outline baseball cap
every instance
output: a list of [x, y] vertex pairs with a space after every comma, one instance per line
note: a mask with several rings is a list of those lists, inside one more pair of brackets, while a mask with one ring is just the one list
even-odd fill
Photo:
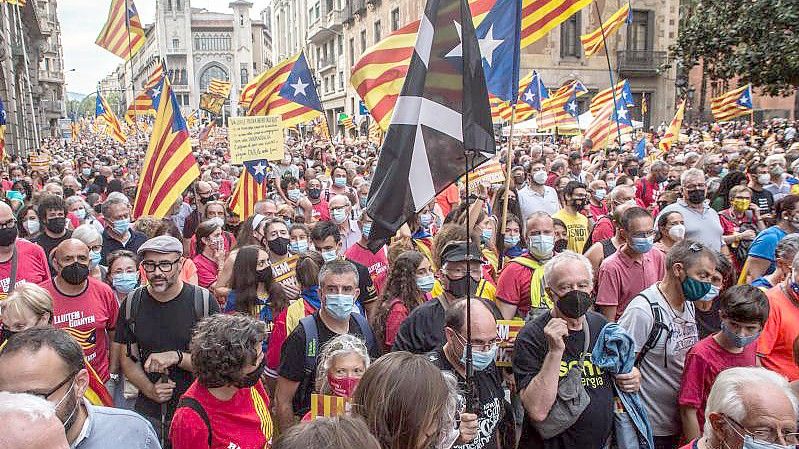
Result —
[[482, 262], [482, 258], [481, 253], [476, 244], [472, 242], [467, 248], [467, 243], [464, 241], [453, 241], [446, 244], [441, 255], [442, 262], [450, 262], [473, 261]]
[[154, 237], [144, 242], [137, 251], [137, 255], [141, 255], [145, 252], [149, 251], [163, 254], [174, 253], [183, 254], [183, 245], [179, 240], [171, 236], [163, 235], [161, 236]]

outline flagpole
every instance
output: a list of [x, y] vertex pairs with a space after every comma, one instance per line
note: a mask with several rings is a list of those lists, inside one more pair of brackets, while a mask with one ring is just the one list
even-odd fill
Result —
[[[508, 150], [506, 156], [505, 179], [502, 209], [502, 219], [501, 223], [500, 234], [504, 235], [506, 230], [508, 215], [509, 192], [510, 186], [513, 152], [513, 139], [515, 119], [516, 104], [515, 100], [511, 105], [511, 119], [508, 142]], [[497, 248], [499, 263], [500, 270], [504, 266], [503, 248]]]
[[[128, 63], [130, 70], [130, 80], [132, 96], [131, 104], [135, 105], [136, 101], [135, 87], [134, 76], [135, 76], [132, 58], [132, 46], [130, 24], [130, 18], [128, 13], [129, 9], [129, 4], [128, 0], [125, 0], [125, 7], [126, 29], [128, 44], [128, 58], [126, 62]], [[134, 106], [134, 133], [138, 144], [139, 136], [138, 125], [139, 117], [138, 108]]]
[[[594, 1], [595, 10], [599, 21], [603, 44], [605, 51], [610, 80], [611, 90], [614, 106], [614, 114], [617, 114], [618, 108], [616, 97], [615, 83], [609, 55], [609, 47], [608, 47], [600, 10], [596, 1]], [[616, 122], [617, 134], [619, 142], [619, 147], [621, 147], [621, 137], [620, 126], [618, 121], [618, 117], [616, 117], [615, 122]], [[612, 114], [610, 118], [614, 118]]]
[[470, 283], [475, 282], [471, 277], [470, 270], [471, 263], [470, 258], [471, 229], [468, 229], [470, 225], [470, 214], [471, 204], [469, 203], [470, 197], [468, 176], [472, 164], [469, 164], [469, 157], [473, 156], [474, 150], [468, 149], [464, 150], [465, 161], [466, 187], [465, 185], [466, 203], [466, 224], [467, 228], [466, 239], [467, 283], [466, 294], [466, 341], [464, 358], [465, 370], [465, 391], [466, 395], [465, 406], [466, 413], [476, 413], [476, 405], [474, 399], [475, 388], [474, 379], [473, 354], [472, 340], [471, 309], [472, 297]]

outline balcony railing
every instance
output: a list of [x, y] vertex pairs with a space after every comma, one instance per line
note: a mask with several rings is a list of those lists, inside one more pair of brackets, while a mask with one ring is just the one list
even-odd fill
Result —
[[59, 100], [54, 101], [52, 100], [44, 100], [40, 102], [40, 108], [46, 113], [61, 113], [63, 110], [63, 102]]
[[44, 82], [61, 83], [64, 81], [64, 77], [63, 73], [59, 72], [52, 71], [40, 70], [39, 73], [39, 80]]
[[327, 17], [327, 27], [331, 29], [335, 29], [337, 30], [341, 28], [343, 23], [346, 19], [346, 12], [343, 8], [341, 9], [335, 9], [328, 12]]
[[168, 47], [166, 51], [167, 54], [177, 55], [184, 54], [188, 51], [185, 47]]
[[336, 59], [333, 57], [326, 57], [328, 58], [323, 58], [318, 61], [317, 66], [317, 70], [322, 71], [326, 70], [332, 67], [335, 67], [336, 63]]
[[634, 50], [618, 51], [618, 68], [621, 73], [629, 75], [650, 76], [657, 75], [661, 67], [666, 62], [666, 51]]

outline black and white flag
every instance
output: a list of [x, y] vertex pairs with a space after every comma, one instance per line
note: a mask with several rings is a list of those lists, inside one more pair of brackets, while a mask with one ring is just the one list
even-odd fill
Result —
[[373, 177], [366, 210], [373, 222], [369, 238], [369, 248], [375, 252], [405, 223], [407, 219], [433, 200], [435, 196], [466, 172], [466, 150], [475, 151], [470, 156], [470, 170], [486, 161], [496, 151], [486, 85], [480, 52], [467, 0], [428, 0], [420, 25], [414, 50], [403, 87], [395, 105], [390, 125], [380, 152], [378, 164]]

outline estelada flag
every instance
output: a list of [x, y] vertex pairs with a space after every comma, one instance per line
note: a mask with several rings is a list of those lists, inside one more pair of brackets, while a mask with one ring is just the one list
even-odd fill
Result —
[[319, 417], [333, 417], [345, 415], [344, 414], [346, 410], [345, 399], [342, 397], [327, 395], [312, 393], [311, 398], [311, 409], [310, 413], [311, 419], [315, 419]]

